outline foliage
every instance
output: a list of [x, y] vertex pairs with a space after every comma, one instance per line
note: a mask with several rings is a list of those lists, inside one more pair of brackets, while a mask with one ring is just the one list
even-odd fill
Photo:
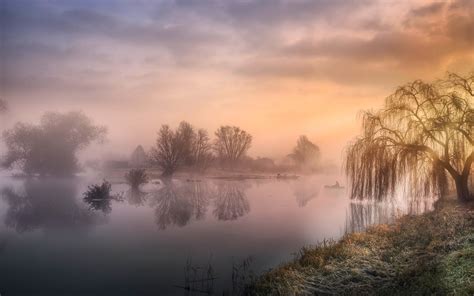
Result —
[[289, 155], [297, 164], [301, 168], [314, 169], [318, 164], [320, 156], [320, 151], [319, 147], [310, 141], [306, 136], [303, 135], [298, 138], [296, 147], [293, 149], [293, 153]]
[[444, 194], [448, 188], [455, 187], [459, 199], [466, 200], [470, 198], [468, 182], [474, 155], [474, 73], [464, 77], [451, 73], [444, 79], [429, 84], [418, 80], [400, 87], [386, 100], [384, 108], [376, 112], [366, 111], [363, 115], [363, 134], [353, 142], [347, 150], [346, 163], [346, 172], [352, 183], [351, 196], [358, 199], [367, 198], [382, 199], [393, 194], [398, 185], [406, 183], [412, 195]]
[[17, 165], [27, 174], [54, 175], [71, 175], [78, 171], [78, 167], [76, 153], [95, 141], [102, 141], [106, 133], [106, 128], [94, 125], [89, 118], [80, 112], [59, 113], [53, 112], [47, 112], [42, 117], [39, 125], [34, 125], [22, 123], [18, 123], [11, 129], [5, 131], [3, 135], [7, 149], [7, 153], [3, 163], [3, 167], [10, 168]]
[[317, 246], [303, 249], [294, 261], [285, 264], [266, 273], [248, 287], [248, 295], [306, 295], [310, 294], [329, 295], [472, 295], [474, 291], [474, 258], [473, 245], [474, 217], [471, 209], [446, 204], [442, 209], [419, 216], [405, 216], [392, 225], [380, 225], [369, 228], [366, 232], [349, 234], [339, 241], [324, 242]]
[[237, 161], [243, 157], [250, 147], [252, 140], [252, 136], [245, 131], [235, 126], [221, 126], [215, 133], [216, 138], [214, 148], [217, 153], [219, 158], [226, 164], [230, 165], [232, 168], [236, 163]]
[[83, 200], [89, 205], [91, 209], [104, 211], [103, 212], [108, 214], [111, 210], [111, 200], [118, 199], [116, 196], [111, 195], [111, 183], [105, 180], [101, 184], [97, 184], [89, 185], [87, 190], [84, 194]]
[[132, 186], [130, 187], [137, 189], [139, 186], [148, 182], [148, 177], [145, 169], [131, 169], [130, 171], [125, 174], [125, 178], [126, 182]]
[[100, 185], [98, 184], [89, 185], [87, 190], [84, 194], [84, 199], [87, 200], [95, 200], [110, 199], [111, 197], [110, 192], [111, 194], [111, 183], [105, 180]]

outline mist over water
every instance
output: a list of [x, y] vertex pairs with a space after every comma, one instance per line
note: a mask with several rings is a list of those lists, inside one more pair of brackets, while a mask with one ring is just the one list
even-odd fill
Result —
[[[249, 259], [251, 272], [257, 274], [292, 258], [301, 247], [316, 244], [322, 240], [340, 238], [345, 232], [362, 230], [370, 224], [390, 222], [394, 216], [416, 210], [420, 212], [429, 209], [431, 205], [425, 201], [417, 210], [400, 203], [369, 203], [351, 202], [344, 189], [325, 188], [325, 184], [332, 184], [341, 177], [332, 175], [316, 175], [293, 180], [266, 179], [237, 181], [202, 178], [195, 180], [172, 179], [166, 182], [153, 180], [138, 191], [131, 190], [128, 185], [118, 182], [112, 184], [112, 193], [119, 197], [100, 207], [86, 203], [82, 197], [88, 185], [99, 181], [94, 177], [32, 179], [2, 178], [0, 185], [0, 265], [1, 291], [13, 294], [26, 294], [41, 291], [44, 295], [70, 292], [91, 295], [182, 295], [187, 266], [203, 268], [210, 265], [216, 278], [213, 283], [213, 292], [232, 291], [237, 283], [232, 280], [232, 268]], [[28, 285], [23, 284], [28, 278]]]

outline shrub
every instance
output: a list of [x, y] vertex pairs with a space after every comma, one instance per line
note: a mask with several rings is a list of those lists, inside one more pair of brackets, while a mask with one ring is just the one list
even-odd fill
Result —
[[129, 185], [133, 188], [138, 188], [139, 186], [148, 182], [148, 177], [145, 169], [131, 169], [130, 171], [125, 174], [125, 179]]
[[84, 201], [89, 205], [91, 209], [96, 210], [100, 210], [105, 213], [109, 213], [111, 210], [111, 200], [116, 198], [113, 196], [111, 196], [111, 183], [105, 180], [104, 180], [102, 184], [95, 184], [88, 186], [88, 190], [84, 194]]

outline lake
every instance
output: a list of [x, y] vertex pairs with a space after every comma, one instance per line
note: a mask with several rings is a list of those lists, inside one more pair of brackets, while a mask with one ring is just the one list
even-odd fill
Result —
[[221, 296], [223, 292], [238, 294], [249, 278], [294, 257], [302, 246], [314, 245], [325, 239], [338, 239], [347, 231], [358, 231], [371, 224], [391, 222], [394, 215], [424, 212], [432, 207], [430, 200], [417, 203], [371, 203], [351, 202], [345, 190], [325, 188], [324, 184], [331, 184], [343, 178], [332, 175], [318, 175], [294, 180], [263, 179], [238, 181], [212, 179], [159, 181], [150, 182], [139, 191], [133, 191], [124, 183], [113, 183], [113, 191], [118, 199], [102, 203], [87, 204], [82, 199], [88, 185], [99, 182], [97, 178], [81, 177], [65, 179], [28, 179], [0, 177], [0, 295], [201, 295], [204, 290]]

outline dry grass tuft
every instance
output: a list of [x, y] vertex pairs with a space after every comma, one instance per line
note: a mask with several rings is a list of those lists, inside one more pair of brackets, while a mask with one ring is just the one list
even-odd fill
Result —
[[462, 206], [450, 204], [436, 211], [419, 216], [404, 216], [392, 225], [380, 225], [369, 228], [366, 232], [348, 234], [339, 241], [326, 241], [319, 245], [311, 248], [303, 248], [293, 262], [281, 265], [262, 276], [248, 288], [249, 295], [427, 295], [474, 295], [474, 211], [472, 206]]

